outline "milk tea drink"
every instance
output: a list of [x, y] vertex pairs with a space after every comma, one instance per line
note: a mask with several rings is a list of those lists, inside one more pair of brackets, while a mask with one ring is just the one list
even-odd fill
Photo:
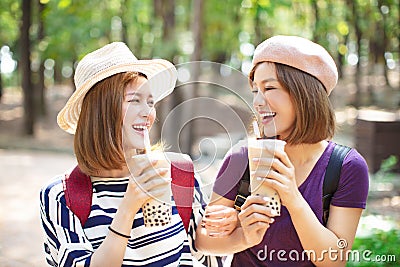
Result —
[[[156, 198], [152, 197], [149, 201], [145, 202], [142, 207], [143, 214], [144, 224], [147, 227], [163, 226], [168, 224], [171, 222], [172, 210], [172, 200], [171, 202], [172, 194], [171, 185], [169, 182], [162, 192], [164, 192], [162, 196]], [[168, 172], [152, 179], [169, 179], [171, 176], [171, 170], [170, 163], [165, 156], [163, 152], [159, 151], [152, 151], [145, 154], [133, 156], [133, 160], [144, 160], [148, 161], [157, 160], [157, 162], [154, 167], [159, 168], [167, 168], [170, 170]]]
[[[252, 158], [274, 158], [274, 151], [284, 151], [284, 147], [286, 142], [281, 140], [275, 139], [262, 139], [250, 138], [248, 141], [248, 149], [249, 167], [250, 173], [257, 170], [261, 170], [258, 168], [265, 168], [265, 172], [271, 170], [271, 166], [264, 165], [260, 166], [253, 162]], [[280, 214], [281, 204], [279, 195], [275, 190], [265, 185], [263, 185], [263, 181], [258, 181], [257, 176], [251, 175], [250, 178], [250, 182], [251, 194], [268, 197], [272, 200], [266, 206], [276, 211], [279, 216]]]

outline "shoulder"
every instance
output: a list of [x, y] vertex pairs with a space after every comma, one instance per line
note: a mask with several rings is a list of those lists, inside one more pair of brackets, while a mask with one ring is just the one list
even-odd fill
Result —
[[352, 148], [347, 155], [344, 160], [342, 166], [338, 189], [336, 192], [332, 201], [332, 204], [336, 206], [346, 207], [361, 208], [365, 208], [367, 196], [368, 196], [369, 182], [369, 176], [367, 163], [363, 157], [356, 149]]
[[44, 204], [48, 204], [49, 201], [56, 200], [60, 201], [64, 196], [64, 192], [63, 183], [64, 174], [60, 174], [60, 175], [54, 177], [43, 185], [40, 191], [40, 199], [43, 205]]
[[222, 165], [226, 165], [231, 163], [234, 165], [239, 164], [240, 167], [246, 167], [248, 161], [248, 157], [247, 153], [248, 153], [247, 141], [243, 140], [241, 140], [230, 149], [226, 154], [224, 158], [224, 164]]
[[343, 171], [359, 173], [360, 174], [364, 174], [368, 175], [368, 166], [363, 156], [354, 148], [352, 148], [347, 155], [344, 160], [342, 165]]

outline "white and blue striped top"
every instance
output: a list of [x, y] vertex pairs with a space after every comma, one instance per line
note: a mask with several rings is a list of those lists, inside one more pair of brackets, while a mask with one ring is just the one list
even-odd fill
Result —
[[[92, 178], [93, 190], [91, 212], [83, 228], [78, 218], [66, 205], [62, 181], [63, 175], [56, 177], [41, 189], [40, 198], [42, 226], [45, 234], [44, 247], [48, 266], [89, 266], [92, 253], [98, 248], [107, 235], [109, 226], [125, 193], [129, 178]], [[149, 228], [144, 226], [144, 222], [141, 209], [135, 216], [131, 232], [131, 237], [128, 242], [122, 266], [193, 266], [194, 262], [199, 262], [207, 266], [220, 266], [220, 259], [216, 257], [205, 256], [196, 250], [194, 246], [195, 231], [203, 215], [206, 202], [200, 190], [200, 185], [196, 176], [193, 209], [189, 229], [187, 235], [175, 205], [172, 210], [172, 223], [166, 226]]]

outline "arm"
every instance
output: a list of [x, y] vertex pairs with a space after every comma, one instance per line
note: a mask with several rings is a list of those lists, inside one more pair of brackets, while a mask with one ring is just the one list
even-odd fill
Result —
[[[361, 215], [362, 202], [366, 200], [367, 188], [363, 185], [368, 184], [368, 177], [367, 168], [365, 162], [359, 161], [352, 165], [348, 162], [343, 165], [340, 185], [335, 195], [330, 208], [331, 212], [326, 229], [320, 222], [307, 202], [300, 193], [296, 183], [294, 167], [285, 153], [277, 153], [275, 155], [279, 159], [275, 159], [272, 164], [274, 170], [267, 174], [259, 174], [260, 177], [268, 177], [264, 179], [265, 184], [272, 187], [278, 191], [282, 201], [282, 204], [286, 206], [290, 214], [291, 218], [304, 250], [314, 252], [309, 259], [317, 266], [345, 266], [346, 260], [335, 259], [334, 255], [329, 256], [328, 252], [334, 250], [339, 250], [338, 244], [344, 239], [348, 244], [345, 250], [350, 249], [354, 239], [359, 219]], [[259, 164], [271, 164], [262, 159], [259, 159]], [[351, 195], [359, 195], [358, 200], [352, 200]], [[352, 202], [355, 202], [354, 207], [345, 206]], [[336, 204], [345, 205], [342, 207], [334, 206], [336, 197]]]
[[[47, 255], [59, 266], [70, 266], [77, 263], [93, 266], [120, 266], [123, 260], [128, 240], [128, 238], [121, 236], [107, 230], [102, 230], [107, 232], [99, 233], [99, 237], [105, 237], [100, 246], [95, 251], [88, 240], [77, 216], [73, 214], [62, 200], [62, 184], [43, 190], [41, 194], [41, 212], [43, 225], [47, 238], [47, 245], [50, 251]], [[166, 173], [166, 170], [155, 168], [148, 168], [151, 163], [147, 163], [142, 166], [135, 166], [136, 173], [132, 173], [136, 179], [131, 178], [128, 184], [127, 189], [111, 223], [111, 228], [125, 235], [130, 236], [133, 219], [143, 203], [151, 197], [157, 197], [161, 195], [163, 190], [168, 182], [168, 179], [152, 179]], [[106, 228], [106, 225], [98, 230]]]
[[289, 212], [292, 218], [293, 223], [302, 245], [305, 251], [312, 251], [316, 254], [310, 254], [310, 260], [317, 266], [343, 266], [347, 265], [345, 260], [341, 261], [338, 253], [333, 253], [331, 257], [328, 253], [332, 250], [338, 251], [342, 248], [340, 244], [344, 239], [347, 246], [343, 249], [346, 250], [351, 249], [354, 239], [358, 223], [361, 215], [362, 209], [358, 208], [345, 208], [333, 206], [330, 207], [330, 215], [328, 220], [327, 229], [322, 225], [317, 218], [306, 201], [303, 198], [296, 207], [290, 208]]
[[[216, 235], [218, 236], [209, 235], [205, 227], [198, 227], [196, 234], [196, 247], [203, 252], [210, 254], [225, 255], [239, 252], [258, 244], [261, 242], [264, 235], [270, 224], [273, 222], [271, 209], [266, 207], [267, 201], [260, 197], [256, 196], [249, 196], [243, 205], [238, 217], [240, 225], [235, 222], [236, 227], [230, 235]], [[212, 205], [222, 205], [231, 208], [233, 207], [233, 201], [213, 193], [212, 198]]]

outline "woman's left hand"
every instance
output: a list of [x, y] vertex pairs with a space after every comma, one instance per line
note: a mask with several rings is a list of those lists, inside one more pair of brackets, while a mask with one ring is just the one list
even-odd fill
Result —
[[295, 205], [298, 199], [301, 195], [298, 189], [297, 183], [295, 177], [295, 170], [293, 165], [285, 152], [275, 151], [274, 158], [256, 158], [252, 159], [254, 163], [260, 166], [271, 166], [271, 168], [260, 168], [256, 172], [252, 173], [257, 179], [261, 179], [264, 185], [272, 188], [276, 190], [280, 196], [282, 205], [284, 205], [289, 208], [291, 205]]
[[202, 226], [206, 228], [209, 236], [214, 237], [222, 237], [230, 235], [234, 231], [237, 226], [238, 220], [238, 212], [234, 208], [221, 205], [212, 205], [206, 207], [205, 214], [202, 221]]

